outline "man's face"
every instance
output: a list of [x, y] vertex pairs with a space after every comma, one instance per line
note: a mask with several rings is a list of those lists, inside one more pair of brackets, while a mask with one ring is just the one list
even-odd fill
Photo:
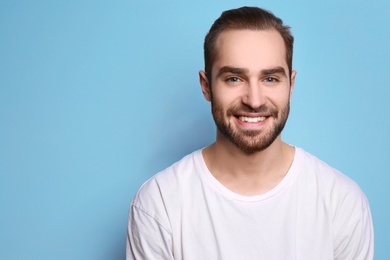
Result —
[[279, 33], [274, 30], [259, 31], [249, 30], [231, 30], [221, 33], [216, 42], [217, 56], [212, 68], [211, 83], [206, 80], [205, 73], [201, 74], [202, 89], [205, 96], [212, 103], [212, 112], [218, 131], [218, 138], [225, 138], [247, 154], [264, 150], [272, 144], [280, 135], [288, 118], [289, 110], [289, 102], [293, 87], [296, 71], [293, 72], [290, 79], [288, 67], [285, 57], [285, 48], [283, 40]]

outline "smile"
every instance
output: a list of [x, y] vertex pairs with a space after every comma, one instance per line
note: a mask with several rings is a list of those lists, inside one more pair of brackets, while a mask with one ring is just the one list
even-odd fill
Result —
[[265, 117], [251, 117], [241, 116], [237, 118], [240, 118], [238, 119], [244, 122], [253, 123], [255, 123], [263, 121], [267, 118]]

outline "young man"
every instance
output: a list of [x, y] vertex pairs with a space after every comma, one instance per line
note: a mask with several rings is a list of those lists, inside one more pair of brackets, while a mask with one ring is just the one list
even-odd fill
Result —
[[296, 73], [292, 68], [293, 37], [288, 27], [270, 12], [255, 7], [244, 7], [224, 12], [214, 23], [205, 39], [205, 71], [199, 72], [202, 91], [206, 99], [211, 102], [212, 112], [217, 128], [216, 142], [207, 147], [192, 153], [146, 182], [141, 188], [132, 202], [129, 218], [127, 246], [127, 259], [245, 259], [309, 259], [338, 259], [342, 260], [373, 259], [373, 234], [370, 210], [366, 197], [353, 181], [302, 149], [288, 145], [282, 141], [281, 134], [289, 113], [289, 102], [293, 90]]

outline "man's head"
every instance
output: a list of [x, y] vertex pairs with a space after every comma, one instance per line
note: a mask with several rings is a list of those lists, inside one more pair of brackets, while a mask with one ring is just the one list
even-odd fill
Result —
[[[217, 141], [228, 144], [232, 144], [244, 152], [249, 154], [265, 150], [279, 137], [287, 120], [289, 112], [289, 103], [294, 84], [296, 72], [291, 69], [292, 45], [293, 40], [286, 26], [283, 26], [281, 20], [269, 13], [258, 8], [248, 8], [243, 8], [224, 12], [221, 17], [215, 22], [206, 38], [205, 48], [206, 71], [200, 71], [200, 81], [205, 98], [211, 102], [213, 116], [218, 130], [217, 135]], [[288, 35], [289, 44], [286, 48], [286, 38], [279, 32], [284, 29], [284, 35]]]
[[283, 21], [267, 10], [255, 7], [242, 7], [237, 9], [228, 10], [222, 13], [220, 17], [214, 22], [205, 38], [204, 45], [204, 53], [205, 71], [209, 81], [211, 80], [212, 67], [216, 58], [219, 54], [216, 48], [216, 42], [219, 36], [223, 31], [232, 30], [242, 30], [246, 29], [255, 30], [269, 30], [274, 29], [282, 36], [286, 49], [286, 61], [288, 65], [290, 76], [292, 72], [293, 46], [294, 38], [290, 31], [290, 27], [283, 24]]

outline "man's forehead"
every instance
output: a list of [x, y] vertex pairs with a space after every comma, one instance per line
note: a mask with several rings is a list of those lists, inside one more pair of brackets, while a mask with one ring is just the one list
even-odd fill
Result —
[[251, 61], [265, 64], [269, 67], [282, 66], [287, 68], [288, 67], [286, 59], [286, 48], [283, 39], [280, 34], [280, 33], [273, 29], [269, 30], [235, 30], [231, 29], [222, 32], [219, 36], [216, 42], [213, 66], [217, 65], [217, 67], [230, 66], [234, 67], [235, 66], [245, 68]]

